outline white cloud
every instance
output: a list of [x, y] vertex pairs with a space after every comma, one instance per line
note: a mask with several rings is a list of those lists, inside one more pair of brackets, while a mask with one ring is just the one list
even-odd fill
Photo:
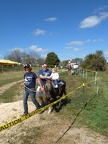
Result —
[[81, 49], [79, 48], [75, 48], [72, 46], [82, 46], [87, 43], [92, 42], [103, 42], [104, 40], [100, 38], [101, 39], [93, 39], [95, 40], [88, 39], [85, 41], [73, 41], [66, 43], [65, 49], [73, 49], [75, 51], [79, 51]]
[[47, 49], [39, 48], [39, 47], [35, 45], [31, 45], [29, 48], [29, 49], [34, 51], [38, 53], [43, 52], [45, 52], [49, 50]]
[[16, 47], [8, 50], [15, 51], [22, 51], [20, 52], [25, 51], [21, 48]]
[[47, 56], [47, 54], [42, 54], [41, 56], [42, 58], [46, 58]]
[[103, 12], [99, 14], [100, 16], [100, 20], [104, 20], [104, 19], [108, 18], [108, 12]]
[[73, 51], [80, 51], [82, 49], [78, 48], [74, 48]]
[[68, 45], [83, 45], [85, 43], [82, 41], [72, 41], [70, 42], [65, 44]]
[[38, 28], [39, 29], [37, 29], [32, 33], [36, 36], [41, 35], [45, 35], [46, 31], [42, 30]]
[[69, 45], [70, 46], [65, 46], [65, 49], [72, 49], [73, 47]]
[[89, 39], [87, 39], [86, 42], [91, 42], [91, 40]]
[[57, 20], [57, 17], [51, 17], [53, 18], [48, 18], [44, 20], [47, 21], [52, 21], [50, 22], [55, 21]]
[[107, 12], [103, 12], [99, 14], [99, 16], [94, 15], [96, 16], [91, 16], [86, 18], [80, 22], [80, 28], [88, 28], [93, 27], [99, 24], [100, 23], [102, 23], [100, 22], [108, 18], [108, 13]]
[[80, 28], [87, 28], [95, 26], [100, 23], [100, 19], [96, 16], [91, 16], [87, 18], [86, 18], [80, 22]]
[[103, 42], [105, 40], [101, 39], [95, 39], [90, 42]]
[[96, 9], [95, 9], [94, 13], [96, 13], [100, 11], [105, 11], [103, 10], [108, 9], [108, 6], [103, 6], [101, 7], [100, 7]]

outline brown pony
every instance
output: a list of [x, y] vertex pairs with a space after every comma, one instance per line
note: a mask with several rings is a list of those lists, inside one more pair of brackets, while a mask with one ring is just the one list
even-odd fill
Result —
[[71, 75], [71, 72], [72, 68], [71, 63], [68, 63], [67, 66], [68, 74]]
[[[51, 80], [47, 80], [44, 86], [45, 93], [47, 101], [46, 103], [48, 104], [55, 101], [61, 97], [64, 95], [62, 94], [66, 95], [67, 94], [66, 89], [66, 82], [63, 80], [61, 80], [63, 83], [61, 86], [59, 81], [59, 85], [58, 88], [54, 88]], [[52, 107], [49, 107], [49, 109], [48, 113], [50, 113], [52, 111]], [[59, 107], [60, 107], [60, 103], [59, 101], [58, 106], [57, 105], [57, 104], [53, 106], [55, 109], [55, 106]]]

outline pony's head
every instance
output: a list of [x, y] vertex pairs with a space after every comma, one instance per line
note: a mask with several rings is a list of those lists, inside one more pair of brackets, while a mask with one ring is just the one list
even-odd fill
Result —
[[50, 96], [51, 98], [51, 94], [53, 90], [52, 82], [49, 80], [47, 80], [44, 86], [44, 89], [46, 97], [48, 96], [49, 97]]

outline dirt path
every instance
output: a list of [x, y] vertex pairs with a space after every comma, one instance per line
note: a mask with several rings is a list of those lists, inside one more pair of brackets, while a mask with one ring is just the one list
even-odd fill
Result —
[[[65, 119], [67, 118], [63, 118], [57, 115], [59, 114], [55, 112], [53, 112], [49, 115], [47, 109], [42, 115], [38, 114], [37, 114], [22, 122], [5, 130], [0, 132], [0, 144], [25, 144], [23, 143], [30, 144], [44, 144], [42, 143], [49, 144], [56, 144], [54, 143], [61, 144], [108, 144], [108, 142], [107, 137], [105, 137], [91, 130], [86, 127], [82, 127], [75, 124], [66, 132], [66, 131], [70, 126], [71, 125], [68, 120]], [[23, 112], [22, 100], [18, 101], [10, 103], [4, 103], [0, 104], [0, 127], [3, 123], [4, 124], [20, 117], [20, 116]], [[29, 112], [33, 111], [35, 108], [32, 102], [30, 101], [28, 102], [29, 108]], [[2, 90], [9, 88], [9, 83], [8, 86], [4, 86], [4, 89], [2, 86]], [[13, 86], [11, 85], [16, 83], [11, 83], [10, 86]]]
[[0, 94], [1, 94], [6, 90], [10, 88], [12, 86], [23, 81], [24, 80], [20, 80], [20, 81], [10, 83], [5, 85], [1, 87], [0, 88]]

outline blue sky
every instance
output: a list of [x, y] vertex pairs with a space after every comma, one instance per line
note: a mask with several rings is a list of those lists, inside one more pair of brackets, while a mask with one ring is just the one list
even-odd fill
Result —
[[27, 53], [34, 51], [38, 53], [44, 59], [49, 52], [55, 52], [58, 56], [60, 60], [71, 60], [75, 58], [83, 58], [87, 55], [96, 52], [96, 50], [102, 50], [108, 62], [108, 0], [0, 0], [0, 59], [4, 59], [4, 55], [10, 54], [14, 49], [19, 49]]

